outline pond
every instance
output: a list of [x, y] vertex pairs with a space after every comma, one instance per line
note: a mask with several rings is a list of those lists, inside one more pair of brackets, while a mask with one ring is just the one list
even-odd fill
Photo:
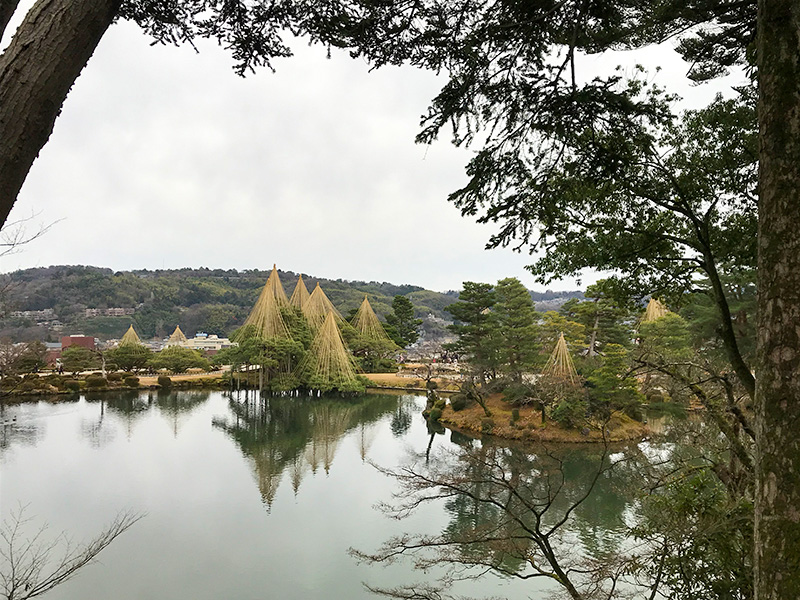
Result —
[[[375, 394], [352, 399], [279, 397], [266, 400], [217, 392], [148, 393], [84, 397], [70, 401], [27, 403], [5, 407], [0, 438], [0, 511], [4, 519], [21, 507], [38, 522], [46, 521], [52, 536], [66, 530], [77, 541], [90, 538], [125, 509], [145, 516], [101, 554], [100, 560], [48, 594], [50, 600], [98, 598], [132, 599], [285, 599], [376, 598], [364, 585], [395, 586], [434, 577], [414, 570], [408, 560], [386, 567], [358, 562], [347, 550], [375, 551], [387, 538], [406, 532], [435, 534], [476, 520], [475, 510], [458, 499], [428, 504], [403, 521], [393, 520], [375, 506], [390, 501], [399, 484], [379, 470], [423, 460], [432, 438], [420, 413], [426, 400], [419, 396]], [[572, 542], [597, 553], [619, 543], [629, 499], [619, 481], [601, 481], [594, 495], [575, 512]], [[528, 598], [550, 585], [540, 581], [521, 581], [492, 575], [457, 584], [456, 591], [476, 597]], [[596, 448], [586, 446], [570, 449], [562, 460], [565, 477], [578, 481], [592, 477]], [[433, 436], [431, 460], [461, 444], [478, 444], [455, 432]]]

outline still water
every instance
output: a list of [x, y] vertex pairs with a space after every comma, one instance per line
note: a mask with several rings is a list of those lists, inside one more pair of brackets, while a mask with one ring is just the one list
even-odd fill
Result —
[[[5, 407], [0, 438], [0, 517], [25, 506], [26, 514], [46, 523], [53, 536], [66, 530], [78, 541], [96, 534], [122, 510], [132, 510], [145, 516], [101, 554], [100, 560], [45, 596], [51, 600], [84, 600], [88, 598], [141, 599], [343, 599], [376, 598], [363, 585], [396, 586], [432, 577], [414, 570], [408, 561], [386, 567], [360, 563], [347, 552], [351, 548], [372, 552], [389, 537], [406, 532], [435, 534], [475, 517], [459, 502], [429, 504], [402, 521], [390, 519], [374, 505], [391, 501], [398, 482], [380, 472], [375, 465], [391, 468], [422, 460], [432, 438], [420, 413], [425, 400], [418, 396], [366, 395], [355, 400], [274, 398], [263, 404], [218, 392], [175, 392], [92, 397], [71, 401], [30, 403]], [[601, 485], [597, 494], [576, 513], [575, 542], [585, 546], [614, 544], [628, 505], [624, 495]], [[547, 584], [489, 576], [458, 584], [457, 593], [517, 599], [539, 597]], [[446, 432], [433, 438], [433, 453], [469, 442], [460, 436]], [[584, 458], [564, 462], [580, 478]]]

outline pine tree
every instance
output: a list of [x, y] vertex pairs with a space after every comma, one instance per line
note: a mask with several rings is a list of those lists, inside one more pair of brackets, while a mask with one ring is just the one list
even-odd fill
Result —
[[494, 311], [502, 342], [498, 351], [498, 360], [503, 364], [502, 368], [514, 382], [521, 382], [524, 371], [531, 372], [539, 351], [535, 309], [529, 292], [517, 278], [506, 278], [498, 282], [495, 288], [496, 300]]

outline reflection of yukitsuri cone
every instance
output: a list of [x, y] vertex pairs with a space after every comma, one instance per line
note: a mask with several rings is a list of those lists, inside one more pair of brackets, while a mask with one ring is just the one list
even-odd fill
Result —
[[377, 433], [376, 424], [368, 425], [362, 423], [360, 427], [359, 446], [360, 454], [362, 461], [365, 461], [369, 450], [376, 437]]
[[292, 485], [295, 495], [297, 495], [305, 471], [305, 467], [302, 456], [299, 455], [294, 457], [291, 475]]
[[553, 379], [557, 379], [567, 381], [574, 384], [577, 380], [577, 372], [566, 344], [563, 333], [561, 333], [554, 350], [547, 362], [542, 372], [543, 376]]
[[311, 387], [319, 386], [319, 390], [327, 387], [340, 387], [344, 385], [357, 385], [358, 381], [353, 360], [344, 343], [333, 312], [329, 311], [323, 325], [318, 329], [310, 348], [299, 368], [301, 372], [305, 373]]
[[351, 323], [356, 330], [365, 338], [371, 340], [386, 341], [390, 340], [377, 316], [371, 306], [366, 295], [358, 310], [354, 316]]
[[294, 307], [303, 310], [306, 303], [310, 296], [303, 280], [302, 275], [300, 275], [289, 302]]
[[343, 320], [342, 316], [332, 303], [328, 298], [318, 283], [303, 306], [303, 312], [312, 329], [316, 331], [324, 324], [328, 314], [332, 312], [337, 321]]
[[127, 331], [120, 340], [119, 347], [128, 346], [135, 346], [142, 345], [141, 341], [132, 324]]
[[253, 454], [253, 457], [259, 489], [263, 500], [270, 508], [282, 478], [282, 471], [280, 463], [276, 458], [272, 448], [268, 447]]
[[315, 437], [312, 437], [311, 442], [306, 446], [305, 453], [305, 459], [311, 468], [312, 474], [316, 474], [317, 469], [319, 465], [320, 459], [320, 453], [317, 447], [317, 441]]
[[284, 338], [290, 338], [290, 334], [279, 309], [283, 306], [288, 306], [288, 301], [274, 267], [258, 299], [244, 325], [253, 325], [261, 336], [265, 338], [275, 337]]
[[179, 346], [187, 342], [187, 339], [185, 335], [182, 331], [179, 326], [176, 326], [175, 330], [170, 336], [165, 346], [172, 346], [177, 345]]
[[316, 453], [315, 458], [323, 460], [324, 470], [328, 473], [332, 464], [340, 440], [350, 426], [354, 410], [350, 407], [322, 405], [316, 406], [312, 411], [313, 421], [312, 436], [314, 449]]
[[645, 313], [642, 319], [642, 322], [652, 322], [666, 315], [669, 311], [661, 302], [654, 298], [651, 298], [646, 308]]

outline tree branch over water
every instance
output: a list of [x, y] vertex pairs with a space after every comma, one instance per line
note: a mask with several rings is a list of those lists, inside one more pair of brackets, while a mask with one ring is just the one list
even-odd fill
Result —
[[73, 577], [80, 569], [90, 563], [121, 534], [144, 516], [130, 512], [121, 512], [96, 536], [88, 542], [77, 544], [63, 532], [53, 538], [47, 535], [48, 525], [43, 523], [31, 533], [34, 519], [26, 515], [26, 506], [21, 506], [0, 525], [0, 586], [4, 600], [24, 600], [42, 595]]

